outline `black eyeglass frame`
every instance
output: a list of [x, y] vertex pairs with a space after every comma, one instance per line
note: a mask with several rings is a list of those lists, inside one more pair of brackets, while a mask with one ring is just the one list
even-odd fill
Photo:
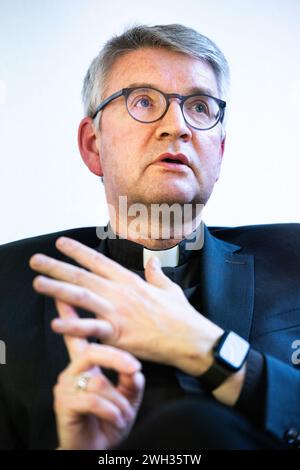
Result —
[[[126, 108], [129, 115], [136, 121], [148, 124], [156, 122], [164, 117], [168, 110], [170, 105], [170, 98], [176, 98], [180, 99], [180, 105], [183, 117], [186, 123], [191, 127], [197, 130], [207, 130], [211, 129], [216, 126], [219, 122], [223, 122], [226, 104], [225, 101], [207, 94], [201, 93], [197, 93], [190, 95], [182, 95], [175, 93], [165, 93], [160, 90], [153, 87], [133, 87], [131, 88], [124, 88], [115, 93], [111, 95], [100, 103], [97, 107], [92, 117], [93, 120], [100, 111], [104, 109], [110, 102], [122, 96], [126, 97], [125, 98]], [[129, 112], [127, 104], [128, 97], [131, 92], [139, 89], [150, 89], [158, 92], [163, 95], [166, 101], [166, 108], [163, 114], [158, 118], [152, 121], [146, 121], [140, 120], [136, 118]], [[217, 121], [211, 126], [207, 128], [199, 128], [192, 125], [186, 118], [183, 110], [183, 106], [186, 100], [195, 96], [204, 96], [212, 99], [218, 104], [219, 108], [219, 115]]]

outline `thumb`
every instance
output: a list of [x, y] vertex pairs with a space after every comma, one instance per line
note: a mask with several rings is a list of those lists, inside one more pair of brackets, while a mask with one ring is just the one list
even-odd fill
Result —
[[162, 271], [160, 262], [157, 256], [152, 256], [148, 261], [145, 268], [145, 277], [148, 282], [157, 287], [165, 288], [169, 288], [172, 287], [172, 282]]

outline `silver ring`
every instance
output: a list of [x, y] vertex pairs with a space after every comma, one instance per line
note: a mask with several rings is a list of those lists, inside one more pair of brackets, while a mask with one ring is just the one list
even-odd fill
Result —
[[86, 372], [82, 374], [77, 379], [75, 385], [77, 391], [84, 391], [87, 389], [88, 383], [91, 378], [91, 374], [88, 372]]

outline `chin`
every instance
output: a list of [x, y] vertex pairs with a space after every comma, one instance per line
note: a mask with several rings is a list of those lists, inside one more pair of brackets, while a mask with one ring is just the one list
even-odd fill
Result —
[[165, 204], [170, 205], [174, 204], [178, 204], [182, 205], [192, 203], [192, 200], [188, 196], [181, 194], [176, 195], [172, 194], [158, 194], [151, 197], [148, 196], [144, 202], [149, 205], [150, 204], [160, 204], [158, 205]]
[[[167, 185], [162, 191], [160, 190], [157, 194], [153, 194], [152, 201], [161, 204], [165, 203], [169, 204], [173, 204], [177, 203], [182, 205], [185, 204], [194, 203], [197, 198], [195, 193], [190, 188], [184, 189], [171, 187], [169, 189]], [[149, 194], [148, 199], [150, 195]]]
[[148, 206], [152, 204], [165, 204], [169, 205], [176, 204], [182, 205], [187, 204], [202, 204], [202, 198], [198, 187], [198, 192], [196, 188], [192, 188], [192, 185], [176, 185], [173, 183], [172, 185], [162, 182], [160, 188], [156, 185], [152, 187], [149, 187], [141, 193], [139, 192], [135, 194], [128, 195], [128, 201], [131, 201], [131, 204], [136, 203], [144, 204]]

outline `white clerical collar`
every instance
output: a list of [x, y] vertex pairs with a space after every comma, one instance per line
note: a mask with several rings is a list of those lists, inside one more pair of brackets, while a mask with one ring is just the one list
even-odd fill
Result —
[[161, 266], [164, 267], [175, 267], [178, 265], [179, 259], [179, 245], [166, 249], [162, 250], [151, 250], [144, 247], [143, 250], [143, 265], [145, 269], [145, 267], [149, 259], [154, 255], [158, 257], [160, 261]]

